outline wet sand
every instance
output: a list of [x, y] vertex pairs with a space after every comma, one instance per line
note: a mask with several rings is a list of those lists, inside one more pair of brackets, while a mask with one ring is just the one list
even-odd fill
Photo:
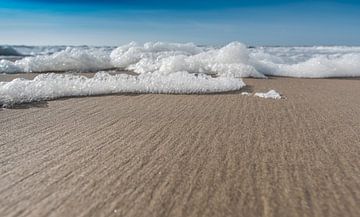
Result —
[[242, 96], [239, 92], [207, 95], [118, 95], [95, 97], [72, 98], [19, 106], [15, 109], [4, 109], [0, 111], [0, 216], [155, 216], [255, 216], [321, 216], [328, 217], [349, 216], [360, 217], [360, 81], [353, 79], [306, 79], [274, 78], [269, 80], [255, 79], [245, 79], [246, 91], [253, 92], [274, 89], [283, 94], [287, 99], [277, 100], [263, 99], [250, 96]]

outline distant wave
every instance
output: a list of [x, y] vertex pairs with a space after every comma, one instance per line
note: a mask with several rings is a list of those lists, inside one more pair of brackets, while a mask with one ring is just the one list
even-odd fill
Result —
[[23, 56], [22, 54], [12, 47], [10, 46], [0, 46], [0, 56]]

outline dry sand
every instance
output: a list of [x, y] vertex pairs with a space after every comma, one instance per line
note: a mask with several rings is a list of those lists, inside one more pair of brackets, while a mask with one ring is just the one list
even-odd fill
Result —
[[264, 91], [275, 89], [287, 97], [283, 100], [273, 100], [244, 96], [239, 93], [206, 95], [119, 95], [96, 97], [72, 98], [28, 105], [0, 111], [0, 217], [15, 216], [155, 216], [248, 216], [322, 216], [327, 217], [360, 216], [360, 81], [352, 79], [304, 79], [276, 78], [266, 80], [244, 79], [249, 86], [246, 91]]

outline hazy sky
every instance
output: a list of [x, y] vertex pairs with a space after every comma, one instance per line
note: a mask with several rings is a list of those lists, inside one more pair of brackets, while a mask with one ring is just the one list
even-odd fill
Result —
[[325, 0], [309, 0], [297, 1], [275, 0], [270, 1], [262, 0], [245, 1], [225, 0], [192, 1], [180, 0], [156, 1], [132, 0], [104, 0], [100, 1], [74, 0], [0, 0], [0, 44], [57, 45], [69, 44], [80, 45], [116, 45], [134, 41], [142, 42], [151, 41], [194, 42], [200, 44], [224, 44], [231, 41], [240, 41], [250, 45], [360, 45], [360, 1], [340, 0], [329, 1]]

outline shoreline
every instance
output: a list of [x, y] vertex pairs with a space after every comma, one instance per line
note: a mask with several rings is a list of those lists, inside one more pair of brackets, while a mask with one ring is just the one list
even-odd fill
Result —
[[360, 87], [358, 79], [319, 79], [279, 78], [267, 79], [243, 78], [249, 92], [262, 92], [274, 89], [285, 96], [285, 100], [275, 100], [224, 93], [197, 95], [146, 94], [114, 95], [58, 99], [16, 109], [0, 109], [0, 157], [1, 161], [0, 182], [0, 212], [4, 216], [108, 216], [313, 216], [359, 216], [360, 175], [360, 109]]

